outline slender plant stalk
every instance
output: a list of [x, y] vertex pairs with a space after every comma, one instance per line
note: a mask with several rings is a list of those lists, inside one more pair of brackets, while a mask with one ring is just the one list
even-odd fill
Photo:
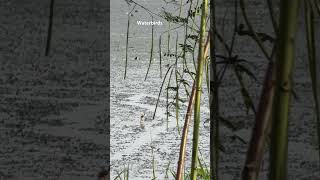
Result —
[[[187, 138], [190, 121], [192, 113], [192, 110], [195, 98], [195, 80], [192, 87], [192, 90], [189, 101], [187, 109], [187, 113], [186, 113], [184, 126], [183, 128], [181, 141], [180, 146], [179, 158], [178, 165], [177, 169], [176, 180], [182, 180], [183, 176], [184, 163], [185, 159], [186, 149]], [[209, 38], [211, 36], [208, 36], [208, 39], [205, 46], [205, 51], [204, 56], [206, 57], [208, 53], [209, 45], [210, 47]]]
[[126, 39], [126, 51], [125, 66], [124, 79], [126, 79], [127, 71], [128, 58], [129, 38], [130, 22], [130, 18], [131, 14], [135, 8], [136, 4], [128, 14], [127, 26]]
[[[150, 58], [148, 67], [147, 72], [145, 76], [145, 80], [146, 80], [150, 69], [153, 57], [153, 52], [154, 38], [154, 25], [152, 25], [151, 28], [151, 45], [150, 54]], [[153, 20], [153, 16], [151, 16], [152, 18], [152, 22]]]
[[155, 117], [158, 106], [160, 100], [160, 96], [162, 92], [163, 86], [165, 82], [167, 76], [169, 72], [173, 65], [171, 65], [168, 69], [165, 75], [161, 85], [157, 99], [157, 100], [154, 112], [153, 117], [152, 119], [156, 118]]
[[49, 54], [50, 49], [51, 45], [52, 33], [53, 15], [54, 5], [54, 0], [51, 0], [50, 4], [50, 8], [49, 23], [48, 27], [47, 40], [45, 52], [45, 56], [48, 56]]
[[159, 63], [160, 71], [160, 78], [162, 78], [162, 50], [161, 45], [162, 35], [160, 35], [159, 40], [159, 61], [160, 65]]
[[127, 27], [127, 29], [126, 36], [127, 34], [126, 39], [126, 51], [125, 66], [124, 79], [126, 79], [127, 71], [128, 57], [128, 50], [129, 38], [129, 34], [130, 20], [130, 14], [128, 14]]
[[152, 168], [153, 166], [152, 171], [153, 176], [152, 180], [156, 180], [157, 178], [156, 179], [155, 166], [155, 159], [153, 146], [151, 150], [152, 150]]
[[261, 162], [262, 162], [265, 146], [268, 136], [270, 132], [272, 118], [272, 110], [274, 95], [274, 87], [273, 82], [275, 77], [274, 66], [272, 62], [269, 63], [265, 77], [264, 83], [261, 95], [257, 113], [255, 119], [255, 123], [247, 153], [246, 159], [245, 166], [242, 173], [242, 180], [258, 180]]
[[191, 180], [196, 180], [197, 178], [197, 166], [198, 155], [199, 137], [200, 131], [199, 133], [200, 123], [200, 110], [201, 92], [203, 72], [203, 67], [205, 59], [204, 54], [205, 48], [205, 44], [204, 40], [206, 29], [206, 19], [208, 12], [208, 0], [203, 0], [202, 7], [201, 23], [200, 26], [201, 27], [200, 32], [199, 47], [198, 60], [198, 64], [196, 76], [196, 90], [195, 101], [194, 120], [193, 141], [192, 153], [191, 172]]
[[172, 69], [170, 74], [169, 76], [167, 88], [166, 91], [166, 96], [167, 94], [166, 99], [166, 113], [167, 127], [167, 131], [169, 127], [168, 128], [169, 122], [169, 89], [168, 87], [170, 87], [171, 78], [173, 73], [173, 69]]
[[170, 55], [170, 37], [171, 39], [170, 35], [171, 37], [170, 31], [171, 33], [171, 22], [168, 22], [168, 28], [167, 43], [167, 54]]
[[[312, 83], [312, 87], [315, 105], [316, 116], [317, 122], [317, 130], [319, 151], [318, 152], [320, 153], [320, 117], [319, 100], [317, 87], [318, 83], [317, 76], [316, 52], [315, 33], [314, 18], [314, 14], [312, 10], [312, 6], [310, 2], [305, 0], [304, 3], [305, 9], [305, 13], [306, 33], [307, 45], [308, 49], [309, 69]], [[320, 154], [319, 155], [320, 158]]]
[[295, 43], [295, 39], [297, 24], [297, 20], [299, 5], [300, 0], [281, 0], [280, 5], [280, 14], [278, 42], [278, 48], [276, 66], [276, 80], [275, 93], [273, 115], [272, 129], [271, 152], [270, 176], [269, 177], [270, 180], [287, 180], [287, 167], [288, 145], [288, 122], [290, 99], [291, 92], [292, 86], [292, 72], [294, 61]]
[[176, 42], [175, 51], [175, 59], [176, 57], [175, 66], [175, 72], [176, 88], [176, 92], [175, 101], [176, 99], [175, 106], [176, 122], [178, 133], [180, 135], [179, 117], [179, 108], [180, 110], [179, 101], [179, 92], [178, 75], [178, 37], [179, 37], [177, 32]]
[[154, 148], [152, 144], [153, 142], [151, 132], [150, 130], [151, 145], [151, 149], [152, 161], [152, 180], [156, 180], [157, 179], [156, 174], [156, 169], [155, 171], [156, 167], [155, 156], [154, 152]]
[[191, 119], [192, 110], [194, 102], [195, 96], [195, 83], [194, 83], [192, 88], [191, 97], [190, 95], [189, 103], [187, 108], [187, 112], [185, 118], [185, 123], [183, 128], [181, 141], [180, 146], [179, 158], [178, 165], [177, 169], [176, 180], [182, 180], [183, 177], [184, 163], [186, 151], [186, 145], [188, 132], [190, 119]]

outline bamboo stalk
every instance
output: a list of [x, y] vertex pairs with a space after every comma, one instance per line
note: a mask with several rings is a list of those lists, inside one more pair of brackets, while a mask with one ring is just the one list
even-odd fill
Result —
[[278, 42], [277, 46], [278, 48], [276, 66], [276, 80], [273, 115], [272, 129], [271, 152], [271, 156], [270, 173], [269, 180], [287, 180], [287, 167], [288, 145], [288, 122], [290, 99], [291, 92], [292, 86], [292, 71], [294, 62], [295, 42], [295, 37], [297, 25], [297, 20], [299, 5], [300, 0], [281, 0], [280, 5], [280, 18], [279, 29]]
[[202, 7], [202, 11], [200, 29], [199, 49], [198, 58], [198, 64], [196, 76], [196, 90], [195, 99], [194, 120], [193, 141], [192, 153], [191, 172], [191, 177], [189, 177], [193, 180], [197, 179], [197, 166], [198, 155], [199, 137], [200, 131], [199, 133], [200, 121], [200, 111], [201, 91], [202, 81], [203, 71], [204, 59], [205, 61], [204, 53], [205, 49], [204, 48], [205, 45], [204, 38], [206, 30], [206, 19], [208, 12], [208, 0], [203, 0]]
[[273, 81], [275, 77], [274, 66], [271, 61], [268, 66], [266, 74], [258, 108], [257, 114], [255, 118], [255, 123], [247, 153], [246, 159], [245, 166], [242, 173], [242, 180], [258, 180], [261, 162], [263, 157], [266, 141], [268, 137], [271, 126], [272, 114], [272, 110], [274, 94], [274, 88]]
[[[183, 172], [185, 159], [186, 149], [187, 138], [190, 121], [192, 113], [192, 110], [195, 98], [195, 80], [192, 87], [192, 90], [189, 101], [187, 109], [187, 113], [186, 113], [184, 126], [183, 128], [181, 141], [180, 146], [179, 158], [178, 165], [177, 169], [176, 180], [182, 180], [183, 176]], [[210, 36], [208, 36], [207, 41], [205, 47], [205, 53], [204, 57], [206, 57], [208, 53], [208, 51], [210, 44], [209, 42]]]

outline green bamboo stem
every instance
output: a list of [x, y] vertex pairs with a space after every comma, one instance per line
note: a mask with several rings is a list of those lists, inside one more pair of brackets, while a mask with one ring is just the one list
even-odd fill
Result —
[[191, 180], [195, 180], [197, 179], [198, 155], [199, 137], [200, 131], [199, 133], [200, 121], [200, 111], [201, 91], [202, 81], [203, 71], [203, 67], [205, 59], [204, 55], [205, 47], [205, 40], [204, 40], [206, 29], [206, 19], [208, 12], [208, 0], [203, 0], [202, 7], [201, 24], [199, 44], [198, 63], [197, 71], [196, 76], [196, 88], [194, 116], [194, 120], [193, 141], [192, 155], [191, 170]]
[[[192, 90], [189, 101], [187, 109], [187, 112], [185, 116], [185, 121], [182, 133], [182, 136], [180, 146], [179, 158], [178, 165], [177, 169], [176, 180], [182, 180], [183, 178], [183, 173], [186, 150], [187, 137], [191, 118], [192, 110], [195, 99], [195, 80], [193, 83]], [[205, 46], [205, 57], [207, 56], [210, 44], [209, 39], [210, 41], [210, 37], [209, 35]]]
[[273, 115], [272, 129], [271, 152], [271, 156], [270, 173], [269, 180], [287, 180], [287, 167], [288, 145], [288, 122], [290, 99], [291, 92], [292, 86], [292, 72], [294, 61], [295, 44], [295, 40], [296, 28], [299, 5], [300, 0], [281, 0], [280, 7], [280, 20], [279, 27], [277, 60], [276, 65], [276, 76], [275, 93]]

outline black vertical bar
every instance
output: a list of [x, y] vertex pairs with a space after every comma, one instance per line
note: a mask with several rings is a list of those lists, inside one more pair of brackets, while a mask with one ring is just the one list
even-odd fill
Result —
[[50, 9], [49, 22], [48, 29], [47, 40], [46, 45], [45, 56], [48, 56], [49, 54], [51, 42], [52, 32], [53, 17], [54, 1], [55, 0], [51, 0], [50, 5]]

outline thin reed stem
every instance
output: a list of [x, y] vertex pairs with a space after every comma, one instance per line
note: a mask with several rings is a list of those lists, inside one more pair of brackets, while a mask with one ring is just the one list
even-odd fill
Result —
[[[195, 94], [196, 90], [195, 91], [196, 86], [195, 81], [193, 82], [192, 91], [189, 100], [188, 106], [187, 108], [187, 112], [185, 117], [185, 121], [182, 133], [181, 141], [180, 145], [179, 158], [178, 165], [177, 169], [176, 180], [182, 180], [183, 176], [183, 172], [185, 160], [186, 148], [187, 138], [190, 121], [192, 113], [192, 110], [195, 98]], [[209, 41], [210, 36], [208, 36], [208, 39], [205, 46], [205, 51], [204, 56], [206, 57], [208, 53], [208, 51], [210, 44], [210, 39]]]
[[[154, 25], [152, 25], [151, 28], [151, 43], [150, 56], [149, 63], [146, 75], [145, 76], [145, 80], [146, 80], [151, 66], [153, 58], [153, 53], [154, 39]], [[152, 22], [153, 20], [153, 16], [151, 16], [152, 18]]]
[[135, 8], [136, 4], [128, 14], [127, 19], [128, 17], [127, 21], [127, 25], [126, 38], [126, 49], [125, 54], [126, 52], [125, 62], [125, 66], [124, 79], [126, 79], [127, 73], [128, 58], [129, 38], [130, 21], [130, 18], [131, 14]]

